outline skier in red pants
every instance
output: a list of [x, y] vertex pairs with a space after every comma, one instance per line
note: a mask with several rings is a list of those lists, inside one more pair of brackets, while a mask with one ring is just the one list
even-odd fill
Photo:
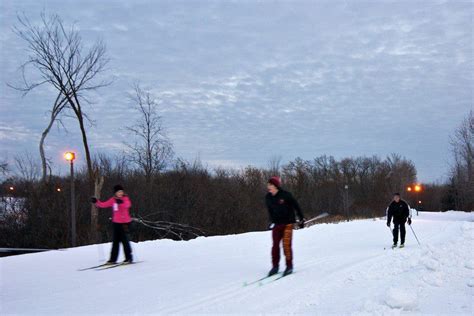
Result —
[[281, 189], [281, 181], [279, 177], [273, 177], [269, 179], [267, 186], [268, 192], [266, 196], [266, 205], [268, 209], [271, 222], [273, 244], [272, 251], [272, 268], [268, 275], [271, 276], [279, 272], [280, 250], [280, 243], [283, 239], [283, 247], [286, 260], [286, 268], [283, 275], [287, 275], [293, 272], [292, 236], [293, 232], [293, 226], [296, 221], [295, 210], [297, 214], [300, 228], [304, 228], [304, 217], [298, 203], [290, 192], [285, 191]]

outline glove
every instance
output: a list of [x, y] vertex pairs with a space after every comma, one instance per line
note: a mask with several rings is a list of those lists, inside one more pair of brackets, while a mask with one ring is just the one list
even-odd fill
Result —
[[275, 224], [274, 223], [270, 223], [268, 227], [269, 230], [272, 230], [274, 228]]
[[390, 227], [390, 222], [387, 222], [387, 227]]
[[412, 222], [411, 218], [408, 218], [408, 225], [411, 225]]
[[116, 197], [115, 202], [118, 204], [122, 204], [123, 202], [123, 200], [121, 199], [117, 199]]
[[90, 201], [91, 201], [92, 204], [96, 204], [98, 200], [97, 199], [96, 197], [91, 197]]
[[304, 228], [305, 226], [305, 219], [303, 219], [299, 221], [298, 225], [300, 229]]

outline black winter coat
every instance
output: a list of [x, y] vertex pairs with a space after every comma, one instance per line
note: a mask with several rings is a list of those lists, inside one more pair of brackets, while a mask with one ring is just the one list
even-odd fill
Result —
[[265, 199], [269, 214], [271, 222], [275, 224], [291, 224], [296, 222], [295, 217], [295, 210], [297, 214], [300, 221], [304, 218], [304, 217], [302, 212], [298, 203], [291, 193], [280, 189], [274, 197], [271, 193], [267, 194]]
[[393, 200], [387, 209], [387, 224], [390, 224], [393, 217], [393, 222], [397, 224], [405, 223], [410, 215], [410, 209], [408, 203], [401, 199], [398, 203], [394, 201]]

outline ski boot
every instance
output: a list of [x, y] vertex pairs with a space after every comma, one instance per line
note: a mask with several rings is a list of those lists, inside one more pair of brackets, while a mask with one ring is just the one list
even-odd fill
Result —
[[291, 267], [287, 267], [284, 272], [283, 275], [284, 276], [288, 276], [286, 275], [292, 274], [293, 270], [293, 268]]
[[396, 248], [397, 247], [397, 243], [395, 243], [392, 245], [392, 249]]
[[271, 276], [277, 274], [279, 270], [279, 267], [277, 266], [275, 266], [269, 271], [268, 276]]
[[404, 243], [400, 244], [399, 248], [404, 248], [404, 244], [402, 244]]

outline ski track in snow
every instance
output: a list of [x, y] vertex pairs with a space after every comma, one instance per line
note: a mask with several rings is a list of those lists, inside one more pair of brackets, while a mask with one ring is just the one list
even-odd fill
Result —
[[265, 275], [269, 269], [271, 240], [270, 232], [263, 232], [195, 239], [187, 242], [177, 242], [166, 240], [145, 242], [134, 245], [137, 260], [144, 260], [140, 264], [99, 271], [92, 270], [80, 271], [76, 269], [96, 265], [97, 250], [109, 250], [110, 244], [81, 247], [61, 252], [48, 252], [0, 259], [0, 314], [53, 314], [58, 315], [75, 314], [158, 314], [162, 315], [215, 314], [237, 314], [376, 315], [432, 314], [459, 315], [473, 315], [474, 289], [474, 214], [455, 212], [442, 213], [422, 213], [414, 219], [413, 225], [422, 245], [417, 244], [409, 227], [407, 227], [407, 240], [405, 249], [390, 249], [391, 238], [383, 220], [365, 220], [346, 223], [317, 225], [304, 230], [294, 231], [294, 274], [276, 281], [243, 285]]

